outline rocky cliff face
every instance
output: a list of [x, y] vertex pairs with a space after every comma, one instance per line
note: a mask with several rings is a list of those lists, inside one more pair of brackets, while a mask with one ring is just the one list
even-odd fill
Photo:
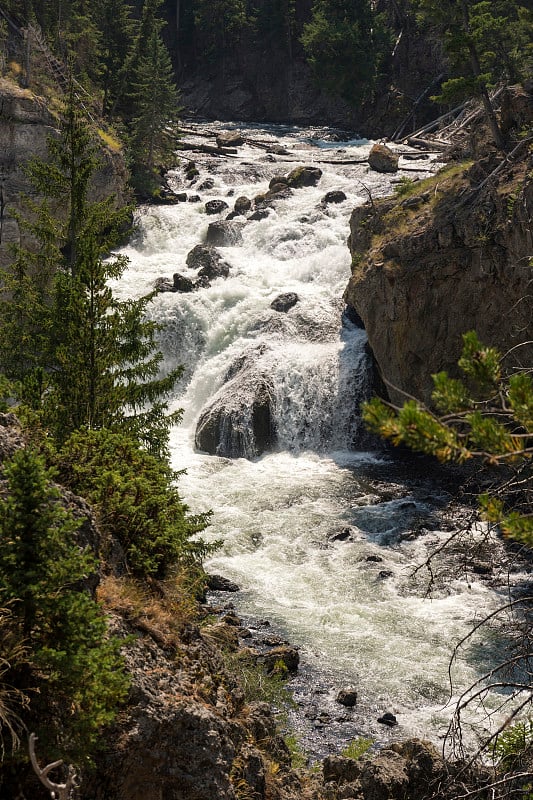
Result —
[[[0, 140], [2, 144], [0, 151], [0, 266], [4, 266], [11, 261], [10, 245], [28, 244], [28, 233], [21, 230], [16, 214], [24, 213], [22, 200], [25, 195], [32, 197], [34, 193], [23, 168], [31, 158], [47, 158], [47, 138], [57, 134], [58, 118], [52, 113], [44, 100], [29, 90], [23, 89], [5, 78], [0, 78]], [[111, 193], [116, 195], [118, 204], [125, 204], [127, 195], [127, 175], [125, 166], [121, 155], [110, 150], [102, 144], [100, 155], [101, 164], [95, 176], [92, 192], [93, 199], [101, 199]], [[58, 210], [61, 214], [61, 203]]]
[[[531, 295], [533, 240], [531, 220], [533, 212], [533, 161], [526, 145], [495, 174], [503, 156], [494, 152], [466, 166], [454, 165], [434, 178], [412, 186], [407, 197], [377, 201], [354, 210], [351, 219], [349, 244], [352, 255], [352, 276], [345, 294], [346, 302], [355, 309], [364, 322], [375, 359], [391, 399], [400, 403], [408, 393], [428, 402], [432, 388], [431, 374], [444, 369], [454, 374], [462, 346], [461, 334], [474, 328], [482, 341], [510, 354], [506, 362], [509, 367], [532, 364], [532, 345], [517, 347], [533, 338], [533, 324]], [[521, 120], [526, 107], [533, 120], [533, 98], [520, 93]]]

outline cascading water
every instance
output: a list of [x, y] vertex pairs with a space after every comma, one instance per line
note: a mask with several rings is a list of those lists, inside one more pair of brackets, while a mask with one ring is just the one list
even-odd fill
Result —
[[[456, 573], [425, 599], [426, 579], [412, 573], [447, 533], [442, 514], [447, 494], [425, 475], [410, 475], [379, 455], [353, 450], [362, 435], [357, 403], [368, 394], [370, 382], [365, 333], [342, 315], [342, 294], [349, 276], [348, 221], [351, 209], [372, 196], [389, 194], [395, 177], [372, 172], [362, 162], [371, 147], [366, 141], [325, 142], [317, 132], [288, 128], [246, 129], [246, 136], [264, 145], [276, 140], [287, 154], [274, 156], [251, 143], [240, 148], [238, 157], [223, 159], [201, 154], [195, 159], [200, 175], [190, 186], [181, 167], [170, 174], [176, 190], [199, 196], [201, 201], [139, 210], [137, 238], [125, 249], [131, 265], [116, 290], [127, 297], [151, 290], [156, 279], [178, 273], [195, 280], [197, 274], [185, 264], [188, 252], [205, 239], [209, 223], [222, 217], [205, 215], [206, 200], [253, 197], [267, 190], [270, 179], [299, 165], [318, 163], [324, 173], [318, 185], [294, 190], [290, 196], [276, 200], [264, 219], [245, 222], [241, 244], [218, 248], [230, 268], [228, 275], [190, 293], [161, 293], [154, 302], [153, 314], [164, 327], [161, 343], [168, 369], [181, 363], [186, 369], [176, 394], [175, 406], [184, 408], [183, 424], [171, 434], [174, 467], [187, 470], [180, 483], [180, 492], [194, 512], [213, 509], [213, 523], [206, 536], [225, 542], [207, 567], [236, 581], [242, 588], [235, 601], [241, 613], [255, 619], [268, 618], [301, 652], [301, 678], [296, 682], [297, 697], [305, 696], [306, 718], [299, 721], [308, 746], [318, 752], [361, 731], [382, 740], [396, 734], [375, 722], [381, 711], [393, 710], [399, 720], [398, 735], [437, 736], [451, 713], [445, 709], [450, 648], [498, 598], [486, 584]], [[484, 652], [471, 646], [457, 664], [457, 686], [466, 686], [484, 667]], [[338, 688], [357, 685], [359, 698], [355, 711], [340, 711], [334, 700]], [[287, 311], [276, 311], [270, 304], [281, 294], [296, 294], [297, 302]], [[323, 202], [326, 192], [342, 190], [347, 199], [336, 204]], [[213, 456], [195, 450], [194, 439], [213, 443]], [[415, 162], [421, 178], [434, 168], [429, 159]], [[204, 419], [205, 439], [199, 434]]]

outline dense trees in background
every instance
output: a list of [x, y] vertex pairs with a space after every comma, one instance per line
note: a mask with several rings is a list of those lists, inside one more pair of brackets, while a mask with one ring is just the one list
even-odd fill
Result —
[[[337, 0], [143, 0], [49, 0], [5, 0], [4, 5], [21, 25], [36, 20], [55, 53], [71, 63], [77, 78], [98, 94], [104, 115], [126, 134], [134, 171], [146, 190], [146, 175], [138, 166], [153, 161], [152, 176], [155, 185], [158, 164], [175, 140], [175, 127], [179, 110], [175, 84], [199, 74], [223, 87], [228, 74], [238, 74], [253, 90], [255, 73], [267, 73], [282, 82], [295, 62], [307, 62], [318, 87], [358, 108], [364, 102], [369, 108], [376, 97], [388, 90], [397, 69], [396, 59], [414, 52], [422, 41], [435, 43], [434, 74], [421, 76], [423, 90], [435, 79], [434, 94], [443, 105], [477, 93], [484, 101], [496, 142], [502, 144], [494, 116], [490, 117], [489, 89], [501, 80], [515, 81], [532, 73], [533, 4], [525, 0]], [[446, 78], [439, 94], [438, 76], [444, 71]], [[157, 107], [162, 111], [150, 120], [150, 110]], [[153, 97], [147, 91], [148, 84], [154, 87]], [[162, 121], [166, 113], [170, 129]]]
[[531, 73], [533, 62], [533, 13], [524, 8], [522, 4], [508, 0], [418, 0], [417, 11], [421, 25], [433, 26], [443, 38], [444, 46], [449, 58], [450, 77], [444, 82], [439, 101], [453, 103], [475, 95], [481, 98], [495, 144], [502, 150], [505, 144], [489, 96], [489, 89], [501, 81], [515, 82]]
[[319, 85], [353, 103], [359, 101], [372, 90], [376, 82], [378, 65], [380, 60], [383, 41], [380, 29], [380, 22], [372, 10], [370, 0], [314, 0], [311, 19], [304, 27], [301, 39], [307, 60]]

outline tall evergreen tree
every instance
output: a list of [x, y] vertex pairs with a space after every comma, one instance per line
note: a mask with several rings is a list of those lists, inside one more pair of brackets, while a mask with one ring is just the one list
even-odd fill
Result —
[[314, 0], [311, 20], [305, 25], [301, 39], [307, 59], [320, 85], [353, 103], [362, 99], [372, 86], [376, 75], [378, 54], [376, 44], [377, 22], [373, 14], [370, 0]]
[[178, 125], [180, 110], [178, 93], [175, 86], [172, 66], [168, 52], [155, 26], [148, 36], [139, 55], [132, 80], [131, 103], [132, 108], [131, 137], [132, 169], [134, 184], [137, 189], [145, 190], [157, 186], [157, 166], [166, 164], [176, 148], [179, 135]]
[[[100, 727], [112, 719], [128, 687], [118, 650], [119, 641], [108, 637], [106, 621], [99, 607], [81, 583], [96, 569], [95, 557], [80, 547], [75, 535], [80, 525], [62, 504], [58, 489], [52, 485], [41, 458], [28, 449], [18, 451], [5, 467], [8, 495], [0, 501], [0, 604], [11, 608], [13, 625], [18, 625], [27, 646], [32, 675], [13, 677], [14, 684], [32, 694], [32, 708], [39, 731], [50, 746], [70, 749], [72, 754], [87, 756], [95, 742]], [[37, 680], [39, 692], [35, 694]]]
[[138, 23], [132, 16], [132, 10], [126, 0], [97, 0], [94, 4], [100, 32], [101, 68], [101, 81], [103, 92], [102, 108], [104, 116], [109, 115], [119, 100], [119, 96], [124, 84], [124, 76], [123, 72], [137, 34]]
[[531, 42], [533, 17], [520, 3], [512, 0], [417, 0], [419, 18], [428, 25], [436, 26], [443, 36], [445, 47], [450, 59], [451, 77], [443, 84], [442, 93], [437, 99], [443, 102], [452, 102], [476, 95], [481, 98], [494, 143], [502, 150], [505, 144], [496, 114], [490, 99], [489, 89], [500, 80], [514, 80], [531, 70]]
[[[128, 263], [124, 257], [108, 257], [128, 214], [128, 210], [114, 211], [112, 198], [98, 202], [89, 201], [91, 182], [96, 166], [95, 153], [88, 127], [75, 107], [75, 97], [70, 94], [62, 137], [50, 141], [48, 162], [34, 161], [30, 171], [34, 187], [45, 196], [37, 214], [41, 224], [34, 228], [39, 245], [35, 252], [20, 249], [7, 283], [18, 288], [18, 302], [12, 310], [10, 295], [4, 297], [0, 304], [5, 313], [0, 320], [0, 369], [10, 378], [24, 379], [38, 389], [37, 403], [43, 421], [60, 441], [81, 427], [116, 427], [129, 429], [154, 450], [164, 450], [168, 427], [179, 415], [166, 416], [164, 397], [172, 388], [182, 369], [176, 369], [164, 378], [158, 377], [162, 357], [156, 346], [157, 324], [146, 319], [145, 314], [153, 294], [131, 301], [117, 301], [108, 285], [108, 280], [119, 278]], [[54, 206], [60, 199], [67, 218], [56, 216]], [[46, 253], [46, 276], [39, 272]], [[13, 359], [9, 347], [17, 351], [17, 363]]]

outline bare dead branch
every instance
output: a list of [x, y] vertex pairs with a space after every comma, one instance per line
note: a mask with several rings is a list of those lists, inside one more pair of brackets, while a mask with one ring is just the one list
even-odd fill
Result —
[[52, 800], [70, 800], [72, 791], [76, 786], [76, 775], [73, 765], [69, 765], [68, 770], [68, 776], [66, 782], [61, 784], [55, 783], [48, 778], [48, 774], [53, 770], [63, 765], [64, 761], [60, 760], [53, 762], [41, 769], [39, 765], [35, 753], [35, 742], [38, 740], [35, 734], [31, 733], [29, 737], [29, 753], [31, 762], [34, 770], [41, 782], [50, 792]]

